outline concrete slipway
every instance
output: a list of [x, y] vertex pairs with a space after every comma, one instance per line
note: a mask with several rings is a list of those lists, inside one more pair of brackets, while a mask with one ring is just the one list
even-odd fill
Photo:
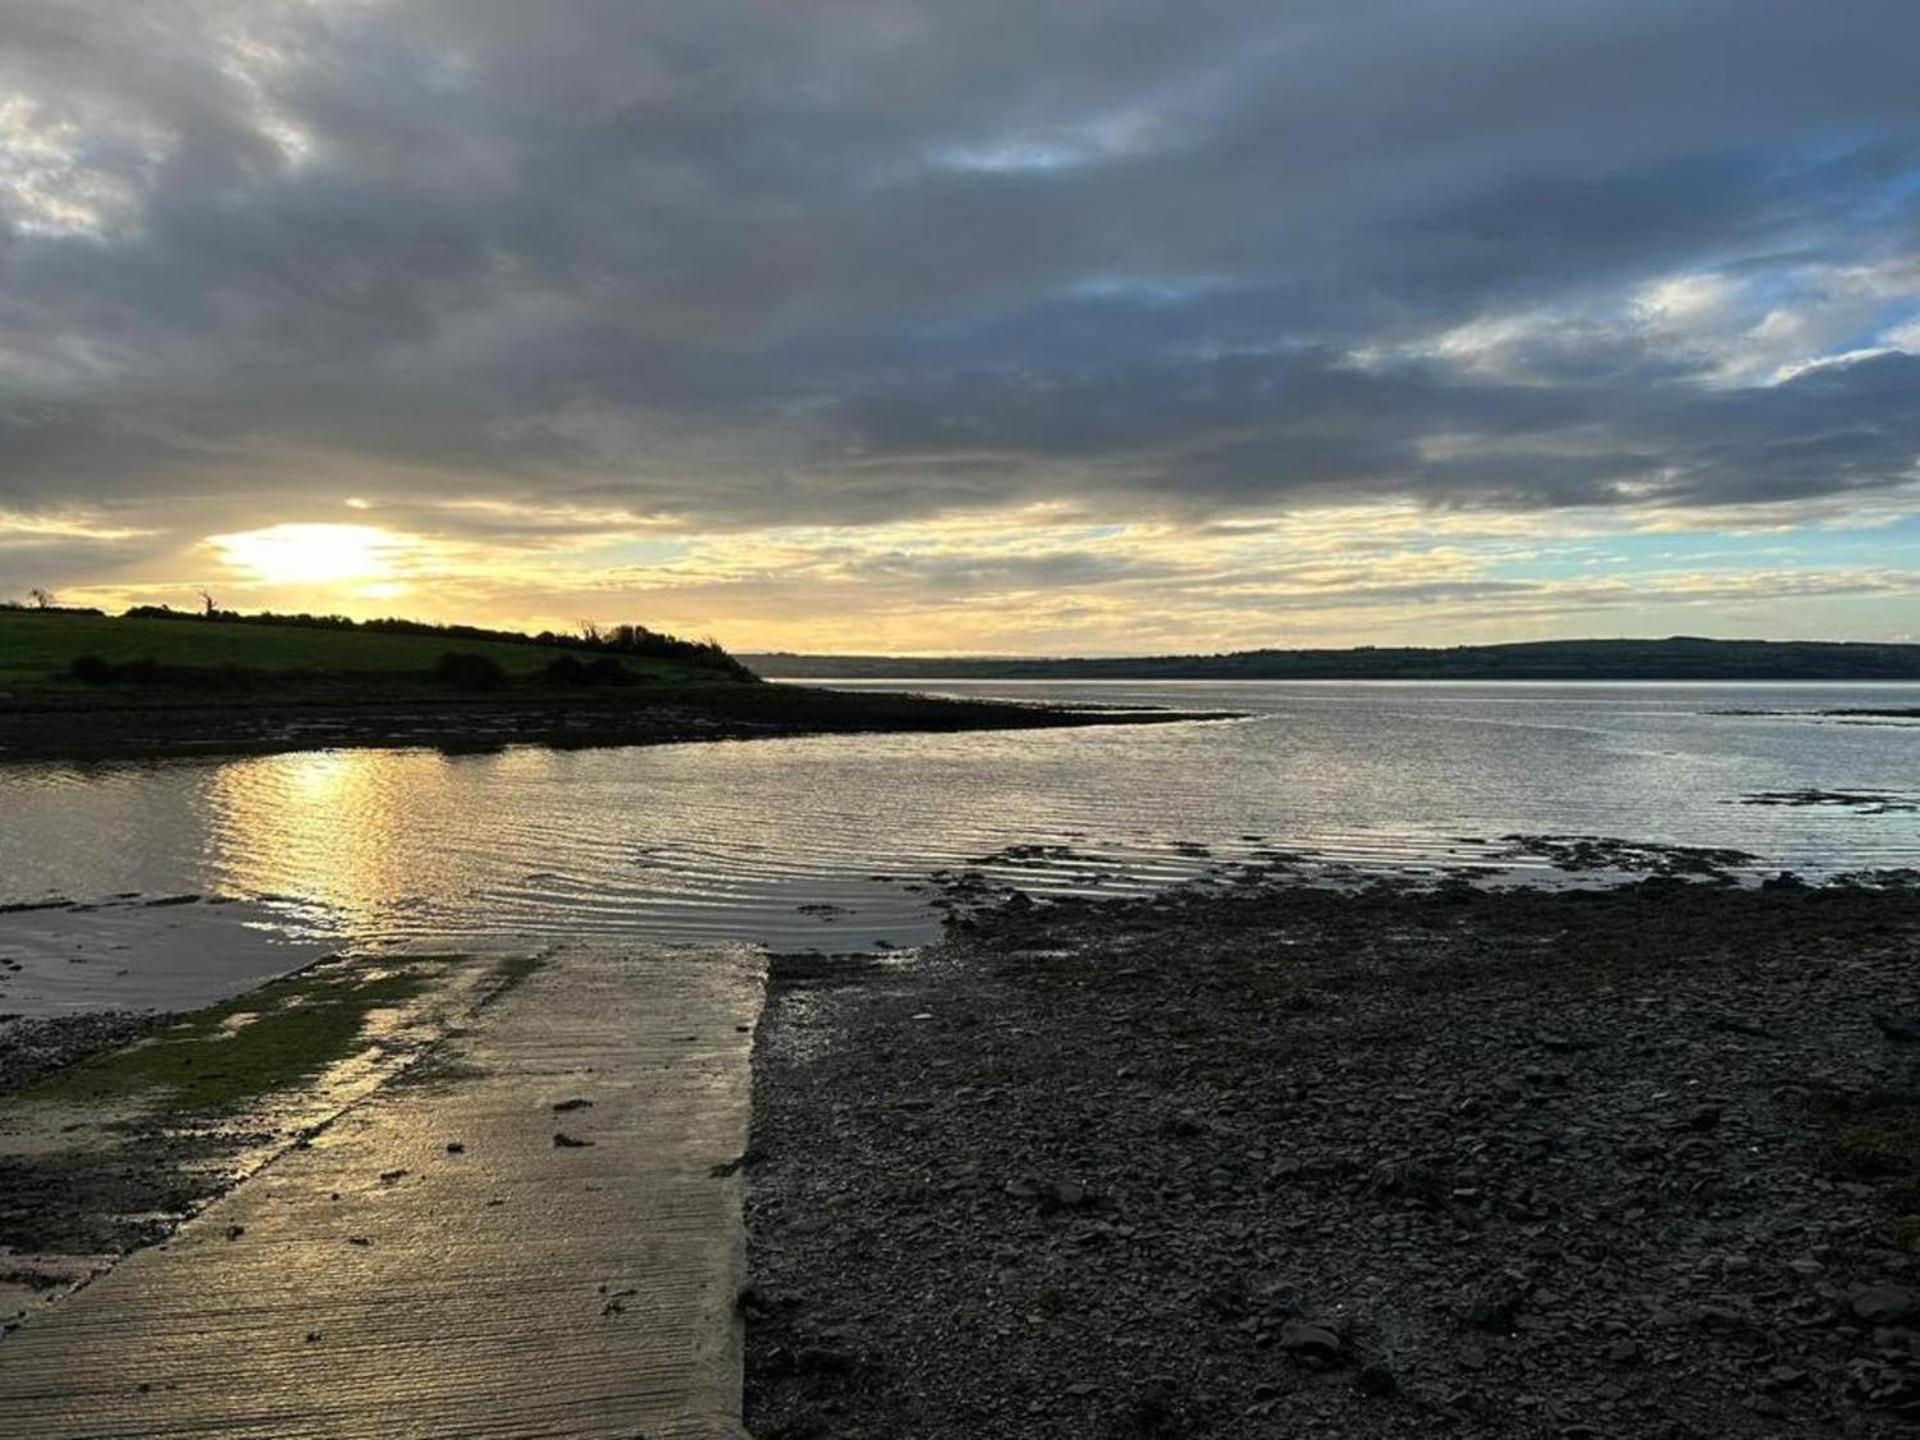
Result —
[[184, 1226], [167, 1244], [140, 1253], [0, 1342], [0, 1435], [52, 1440], [200, 1436], [317, 1440], [430, 1437], [594, 1437], [598, 1440], [740, 1437], [741, 1331], [735, 1304], [745, 1265], [736, 1159], [747, 1144], [751, 1034], [765, 979], [753, 951], [562, 950], [426, 1062], [423, 1074], [386, 1087]]

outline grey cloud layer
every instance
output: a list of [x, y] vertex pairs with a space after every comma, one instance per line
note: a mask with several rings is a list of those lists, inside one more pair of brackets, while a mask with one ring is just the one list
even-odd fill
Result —
[[[411, 494], [619, 504], [712, 526], [870, 521], [1033, 497], [1206, 513], [1403, 494], [1450, 506], [1715, 505], [1822, 497], [1902, 484], [1920, 453], [1919, 360], [1881, 353], [1770, 385], [1717, 383], [1724, 360], [1635, 319], [1638, 287], [1683, 271], [1711, 271], [1742, 287], [1754, 323], [1811, 303], [1808, 276], [1869, 270], [1920, 249], [1920, 121], [1912, 78], [1920, 13], [1908, 0], [1779, 5], [1683, 0], [1545, 6], [1529, 0], [1037, 5], [488, 3], [22, 3], [1, 12], [0, 259], [0, 499], [27, 508], [177, 498], [288, 517], [336, 500], [355, 475]], [[1468, 322], [1520, 313], [1546, 317], [1488, 367], [1431, 341]], [[1920, 312], [1920, 296], [1895, 286], [1872, 302], [1870, 333]]]

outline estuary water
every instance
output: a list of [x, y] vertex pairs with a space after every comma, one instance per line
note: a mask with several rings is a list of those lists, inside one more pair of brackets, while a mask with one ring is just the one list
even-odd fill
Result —
[[[854, 948], [927, 940], [938, 926], [936, 872], [966, 870], [1039, 893], [1120, 894], [1292, 857], [1303, 874], [1431, 873], [1457, 866], [1517, 879], [1560, 879], [1544, 859], [1500, 839], [1515, 834], [1587, 835], [1752, 851], [1762, 872], [1788, 867], [1811, 875], [1920, 865], [1920, 723], [1820, 715], [1830, 709], [1920, 707], [1920, 686], [1210, 682], [923, 682], [866, 685], [1018, 699], [1243, 711], [1247, 719], [1166, 725], [922, 736], [854, 736], [581, 751], [522, 748], [491, 755], [349, 750], [223, 760], [0, 766], [0, 902], [191, 894], [246, 897], [245, 924], [286, 940], [372, 946], [523, 944], [529, 939], [636, 936], [677, 942], [735, 938], [786, 948]], [[1826, 792], [1820, 803], [1753, 803], [1802, 791]]]

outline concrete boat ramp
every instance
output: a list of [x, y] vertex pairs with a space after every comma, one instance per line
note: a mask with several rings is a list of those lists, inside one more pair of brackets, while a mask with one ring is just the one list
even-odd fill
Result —
[[384, 1088], [181, 1228], [0, 1341], [0, 1435], [50, 1440], [206, 1436], [293, 1440], [411, 1440], [415, 1437], [593, 1437], [608, 1440], [740, 1437], [741, 1329], [735, 1306], [745, 1267], [737, 1161], [748, 1139], [750, 1037], [765, 985], [761, 959], [751, 950], [561, 950], [403, 1079]]

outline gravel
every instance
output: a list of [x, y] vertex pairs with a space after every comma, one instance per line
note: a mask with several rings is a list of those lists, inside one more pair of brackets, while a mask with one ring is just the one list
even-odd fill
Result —
[[177, 1017], [153, 1012], [95, 1011], [44, 1018], [0, 1015], [0, 1094], [25, 1088], [57, 1070], [88, 1056], [124, 1046], [171, 1023]]
[[1647, 1437], [1908, 1434], [1920, 1411], [1920, 1048], [1899, 1042], [1888, 1017], [1920, 1017], [1920, 891], [1855, 887], [1749, 889], [1659, 878], [1593, 893], [1263, 885], [1131, 902], [1009, 906], [978, 916], [919, 958], [783, 961], [757, 1037], [749, 1203], [748, 1424], [759, 1440], [823, 1437], [1458, 1435]]

